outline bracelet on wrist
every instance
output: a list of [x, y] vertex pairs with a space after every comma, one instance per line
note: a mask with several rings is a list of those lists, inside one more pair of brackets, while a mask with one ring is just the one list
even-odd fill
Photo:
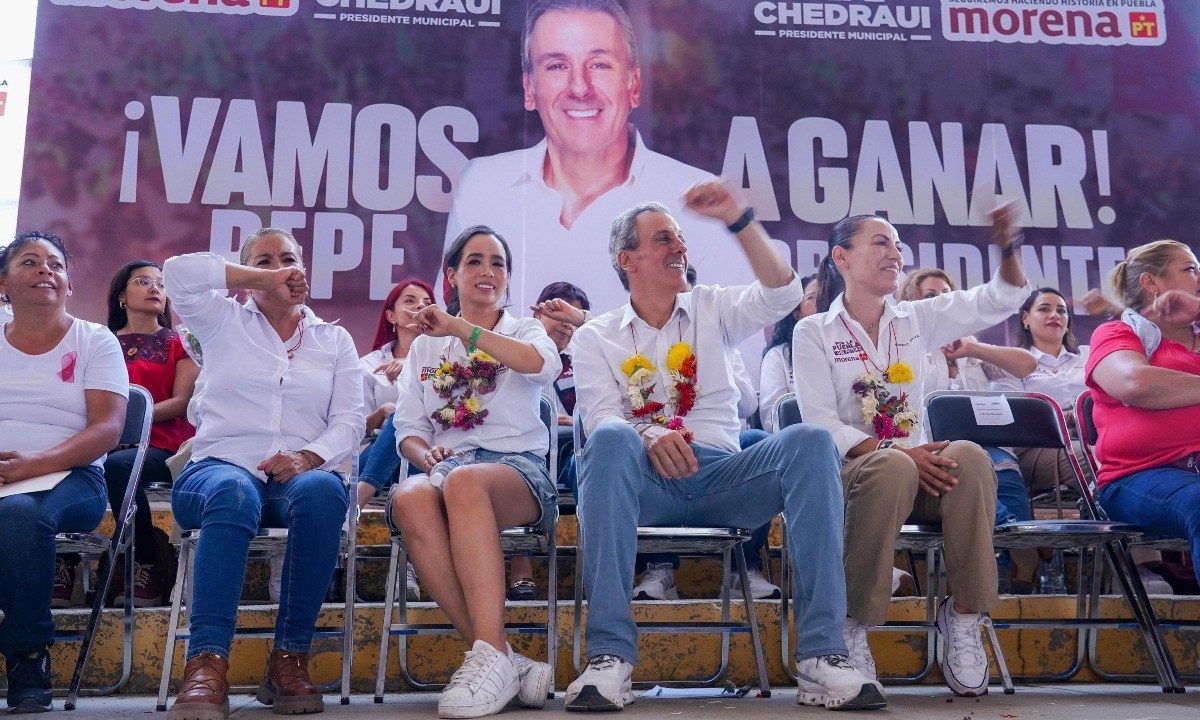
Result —
[[476, 347], [476, 343], [482, 331], [480, 326], [476, 326], [475, 325], [469, 338], [468, 349], [468, 354], [473, 353]]
[[1025, 238], [1024, 234], [1018, 234], [1010, 243], [1009, 245], [1001, 249], [1001, 258], [1007, 258], [1013, 256], [1018, 248], [1023, 244]]
[[732, 233], [737, 234], [746, 228], [755, 220], [756, 216], [754, 209], [749, 206], [735, 221], [727, 226], [728, 230]]
[[880, 450], [885, 449], [892, 447], [896, 445], [895, 441], [890, 439], [881, 439], [878, 444], [876, 450]]

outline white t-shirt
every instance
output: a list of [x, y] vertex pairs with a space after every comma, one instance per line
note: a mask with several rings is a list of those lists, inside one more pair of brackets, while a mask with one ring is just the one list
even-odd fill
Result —
[[1086, 389], [1085, 368], [1090, 352], [1090, 345], [1081, 345], [1076, 353], [1070, 353], [1064, 347], [1056, 358], [1035, 348], [1030, 348], [1030, 352], [1038, 359], [1038, 366], [1030, 375], [1023, 379], [1019, 379], [1007, 373], [991, 382], [992, 389], [1002, 391], [1010, 390], [1041, 393], [1049, 396], [1065, 410], [1071, 409], [1078, 396]]
[[[86, 390], [104, 390], [124, 397], [128, 396], [128, 377], [120, 346], [115, 336], [104, 326], [76, 318], [60, 343], [53, 349], [41, 355], [28, 355], [10, 345], [4, 332], [0, 332], [0, 450], [39, 452], [55, 447], [85, 429], [87, 424]], [[101, 467], [106, 457], [102, 455], [90, 464]]]
[[480, 405], [489, 412], [482, 424], [469, 430], [436, 427], [430, 415], [447, 403], [433, 389], [431, 375], [444, 360], [461, 361], [467, 356], [462, 341], [454, 337], [419, 336], [413, 342], [403, 370], [398, 380], [400, 395], [393, 421], [396, 428], [397, 447], [408, 436], [420, 437], [430, 444], [450, 448], [456, 452], [473, 449], [507, 453], [534, 452], [543, 456], [548, 450], [548, 437], [540, 416], [540, 400], [545, 390], [561, 373], [561, 360], [557, 349], [546, 333], [540, 321], [533, 318], [516, 318], [505, 311], [495, 327], [494, 332], [532, 345], [543, 358], [543, 367], [539, 372], [527, 375], [504, 368], [498, 374], [494, 391], [477, 397]]

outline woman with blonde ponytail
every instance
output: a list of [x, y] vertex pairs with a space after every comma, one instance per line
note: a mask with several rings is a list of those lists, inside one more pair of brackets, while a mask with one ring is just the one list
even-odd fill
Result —
[[1095, 400], [1094, 420], [1100, 437], [1097, 443], [1099, 500], [1113, 519], [1136, 524], [1156, 534], [1188, 539], [1194, 557], [1200, 556], [1200, 439], [1195, 429], [1200, 425], [1200, 338], [1196, 324], [1200, 317], [1200, 265], [1190, 247], [1175, 240], [1159, 240], [1134, 249], [1109, 275], [1112, 298], [1126, 307], [1120, 319], [1101, 325], [1093, 334], [1086, 375]]

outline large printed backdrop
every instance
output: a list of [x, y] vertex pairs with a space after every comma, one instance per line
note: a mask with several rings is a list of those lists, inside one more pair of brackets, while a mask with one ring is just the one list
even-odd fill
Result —
[[[1077, 298], [1133, 245], [1161, 236], [1193, 243], [1198, 222], [1196, 121], [1200, 120], [1200, 4], [1171, 0], [1043, 0], [845, 0], [820, 3], [716, 0], [627, 0], [640, 51], [643, 80], [640, 106], [629, 116], [646, 147], [706, 173], [725, 174], [741, 185], [801, 273], [813, 272], [831, 223], [849, 213], [881, 212], [897, 224], [914, 265], [941, 265], [969, 287], [992, 273], [996, 253], [987, 247], [986, 213], [1000, 197], [1017, 201], [1028, 229], [1024, 253], [1031, 276]], [[403, 277], [436, 278], [454, 191], [470, 159], [533, 147], [544, 138], [539, 115], [524, 109], [519, 41], [527, 3], [518, 0], [42, 0], [38, 20], [19, 226], [63, 234], [75, 258], [73, 312], [102, 321], [104, 290], [113, 270], [129, 259], [209, 249], [233, 255], [240, 237], [262, 223], [293, 228], [306, 250], [317, 313], [344, 323], [362, 346], [369, 342], [383, 294]], [[621, 290], [605, 259], [603, 230], [547, 247], [531, 200], [493, 209], [510, 231], [516, 261], [513, 301], [517, 315], [550, 275], [576, 281], [606, 307], [618, 302]], [[692, 252], [703, 282], [734, 282], [741, 276], [724, 249], [697, 244]], [[642, 189], [648, 199], [673, 199], [682, 188], [665, 183]], [[484, 175], [476, 193], [501, 192], [513, 179]]]

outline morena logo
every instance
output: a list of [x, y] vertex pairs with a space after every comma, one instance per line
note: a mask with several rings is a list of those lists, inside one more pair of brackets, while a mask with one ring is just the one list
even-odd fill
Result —
[[296, 13], [300, 0], [51, 0], [52, 4], [63, 6], [124, 9], [163, 10], [178, 12], [214, 13], [234, 15], [289, 16]]
[[1160, 0], [1047, 0], [1034, 8], [1025, 2], [1014, 2], [970, 0], [942, 0], [942, 32], [947, 40], [980, 42], [1156, 46], [1165, 43], [1166, 32], [1163, 22], [1164, 14]]

